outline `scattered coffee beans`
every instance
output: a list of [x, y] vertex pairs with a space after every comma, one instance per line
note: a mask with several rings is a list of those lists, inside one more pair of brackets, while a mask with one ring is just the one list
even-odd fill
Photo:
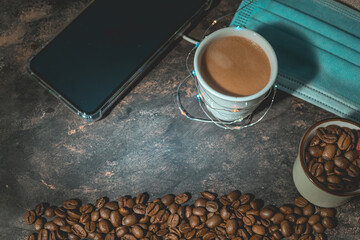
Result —
[[336, 227], [335, 209], [317, 208], [301, 196], [296, 197], [293, 204], [284, 204], [279, 207], [272, 205], [264, 205], [264, 201], [251, 194], [242, 194], [238, 191], [233, 191], [228, 194], [218, 197], [216, 193], [202, 192], [199, 198], [195, 200], [193, 204], [188, 204], [191, 195], [187, 193], [176, 195], [169, 194], [148, 202], [148, 195], [143, 193], [134, 198], [128, 196], [120, 197], [118, 201], [111, 202], [107, 197], [100, 198], [93, 204], [82, 204], [80, 200], [74, 199], [66, 200], [62, 206], [56, 207], [43, 203], [39, 204], [32, 210], [26, 212], [24, 219], [26, 224], [33, 224], [36, 233], [29, 234], [24, 240], [78, 240], [82, 239], [105, 240], [161, 240], [200, 239], [209, 240], [213, 239], [256, 240], [277, 240], [286, 238], [296, 240], [327, 240], [325, 231]]
[[309, 144], [306, 148], [305, 157], [305, 161], [307, 165], [309, 173], [324, 187], [331, 191], [338, 192], [349, 192], [360, 188], [360, 157], [356, 148], [360, 145], [360, 131], [344, 127], [340, 127], [336, 125], [329, 125], [329, 126], [316, 129], [316, 135], [311, 139]]

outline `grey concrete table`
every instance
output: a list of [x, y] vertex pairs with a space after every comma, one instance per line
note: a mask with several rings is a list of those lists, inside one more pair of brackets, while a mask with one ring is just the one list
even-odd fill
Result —
[[[264, 120], [255, 126], [238, 131], [223, 130], [213, 125], [191, 121], [182, 116], [175, 105], [176, 86], [186, 77], [185, 57], [193, 45], [181, 40], [123, 100], [118, 103], [103, 120], [88, 124], [71, 112], [25, 72], [25, 64], [30, 55], [51, 38], [87, 5], [88, 0], [65, 1], [35, 0], [1, 0], [0, 5], [0, 214], [0, 239], [23, 239], [25, 235], [33, 231], [31, 226], [25, 225], [23, 220], [26, 209], [32, 209], [38, 202], [47, 202], [60, 206], [65, 199], [77, 197], [86, 202], [93, 202], [104, 195], [114, 200], [123, 195], [135, 195], [147, 191], [152, 199], [166, 194], [188, 192], [197, 198], [200, 192], [206, 190], [224, 194], [236, 189], [254, 194], [258, 198], [264, 199], [265, 203], [279, 205], [291, 202], [298, 194], [292, 179], [292, 168], [301, 136], [309, 126], [318, 121], [335, 115], [280, 91], [276, 97], [274, 105]], [[345, 240], [360, 239], [359, 211], [360, 203], [358, 199], [338, 208], [338, 227], [327, 232], [330, 240]], [[200, 36], [213, 19], [236, 10], [239, 1], [224, 0], [204, 18], [190, 34], [193, 38]], [[189, 83], [184, 86], [185, 100], [191, 103], [196, 94], [193, 84]], [[196, 110], [196, 105], [189, 104], [190, 108]]]

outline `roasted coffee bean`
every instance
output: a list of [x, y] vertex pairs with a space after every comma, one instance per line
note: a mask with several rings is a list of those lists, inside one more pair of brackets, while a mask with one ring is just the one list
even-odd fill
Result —
[[167, 222], [168, 226], [172, 228], [175, 228], [180, 222], [180, 218], [178, 214], [176, 213], [172, 214], [171, 214], [168, 219]]
[[69, 225], [73, 225], [77, 223], [78, 223], [78, 219], [73, 218], [69, 216], [68, 215], [65, 219], [65, 220]]
[[89, 221], [91, 220], [91, 218], [90, 214], [83, 213], [80, 217], [79, 222], [84, 224]]
[[90, 204], [86, 204], [82, 205], [79, 209], [80, 213], [82, 213], [85, 214], [83, 213], [89, 214], [94, 210], [94, 206]]
[[286, 215], [294, 213], [293, 212], [293, 208], [291, 206], [287, 205], [282, 205], [282, 207], [281, 205], [279, 209], [280, 211], [280, 212]]
[[335, 155], [337, 151], [337, 146], [333, 144], [329, 144], [327, 145], [326, 145], [324, 149], [322, 154], [322, 158], [326, 160], [331, 160]]
[[104, 240], [115, 240], [116, 238], [114, 233], [108, 233], [107, 235], [106, 233]]
[[284, 214], [280, 212], [275, 213], [273, 216], [272, 216], [270, 220], [275, 224], [280, 224], [285, 218]]
[[252, 215], [246, 215], [248, 216], [244, 216], [242, 220], [243, 220], [243, 223], [248, 226], [251, 226], [255, 224], [256, 222], [256, 220], [254, 216]]
[[335, 209], [331, 208], [320, 208], [319, 212], [321, 217], [324, 217], [322, 218], [327, 217], [334, 218], [336, 214], [336, 213]]
[[350, 164], [349, 160], [344, 157], [335, 157], [334, 160], [335, 167], [336, 166], [341, 169], [346, 169], [349, 165]]
[[314, 163], [311, 168], [310, 171], [311, 174], [316, 177], [321, 176], [319, 175], [323, 174], [324, 170], [324, 165], [322, 163], [316, 162], [318, 163]]
[[197, 216], [204, 216], [206, 213], [206, 209], [202, 207], [195, 207], [192, 211], [193, 214]]
[[190, 198], [189, 194], [187, 193], [184, 193], [177, 195], [174, 200], [175, 202], [176, 203], [181, 205], [187, 202]]
[[71, 227], [70, 225], [66, 225], [64, 226], [60, 226], [60, 231], [62, 231], [68, 233], [72, 232]]
[[94, 232], [96, 229], [96, 223], [92, 221], [88, 221], [90, 222], [86, 222], [84, 226], [85, 231], [89, 233], [90, 232]]
[[321, 148], [318, 146], [310, 146], [308, 149], [309, 154], [313, 157], [321, 157], [323, 152]]
[[122, 216], [126, 216], [130, 214], [131, 214], [132, 210], [130, 208], [126, 207], [123, 207], [119, 208], [118, 212], [119, 210], [119, 212]]
[[106, 208], [113, 211], [116, 210], [118, 210], [119, 209], [118, 204], [118, 203], [113, 201], [111, 202], [107, 202], [104, 204], [104, 208]]
[[122, 220], [122, 224], [126, 226], [130, 226], [135, 225], [138, 221], [137, 217], [135, 217], [137, 216], [132, 214], [130, 215], [125, 216]]
[[103, 207], [101, 209], [100, 207], [99, 214], [100, 212], [100, 217], [104, 219], [109, 219], [110, 217], [111, 210], [107, 208]]
[[115, 232], [117, 237], [120, 238], [124, 236], [124, 235], [128, 233], [129, 230], [128, 227], [124, 226], [120, 226], [116, 228]]
[[118, 211], [114, 210], [115, 211], [111, 211], [109, 218], [109, 219], [111, 223], [115, 228], [120, 226], [122, 222], [122, 219], [120, 213]]
[[252, 231], [256, 234], [261, 235], [265, 235], [266, 233], [266, 228], [262, 225], [258, 225], [256, 224], [252, 226]]
[[294, 227], [294, 233], [300, 235], [304, 232], [305, 228], [305, 225], [303, 224], [296, 224]]
[[313, 231], [317, 233], [323, 233], [325, 230], [324, 226], [320, 223], [322, 222], [319, 222], [313, 225], [312, 226]]
[[34, 210], [30, 210], [32, 211], [27, 211], [24, 218], [25, 223], [29, 225], [34, 223], [35, 222], [37, 217]]
[[328, 131], [324, 128], [321, 127], [316, 130], [316, 134], [323, 142], [331, 144], [331, 143], [335, 143], [337, 141], [337, 137], [334, 133], [326, 132]]
[[215, 228], [216, 227], [220, 224], [222, 220], [220, 216], [218, 215], [213, 215], [213, 216], [209, 218], [206, 222], [207, 227], [211, 228]]
[[333, 161], [329, 161], [325, 162], [324, 166], [324, 170], [329, 173], [330, 173], [334, 170], [334, 166], [335, 166]]
[[306, 205], [307, 207], [308, 201], [306, 199], [301, 196], [299, 196], [295, 198], [294, 203], [295, 205], [301, 208], [305, 207]]
[[298, 240], [313, 240], [313, 239], [312, 235], [308, 234], [304, 234], [300, 236], [299, 236]]
[[110, 232], [112, 228], [111, 225], [111, 224], [108, 220], [102, 219], [98, 222], [98, 227], [100, 231], [100, 232], [105, 233], [105, 234]]
[[79, 200], [75, 199], [71, 199], [64, 201], [63, 205], [64, 209], [68, 210], [72, 210], [77, 209], [80, 203]]
[[49, 240], [49, 231], [45, 229], [41, 229], [38, 234], [37, 240]]
[[347, 149], [351, 143], [351, 138], [347, 133], [343, 132], [341, 136], [339, 138], [337, 142], [338, 148], [339, 146], [339, 149], [343, 151]]
[[234, 190], [227, 194], [226, 198], [227, 196], [227, 198], [231, 203], [235, 201], [236, 200], [238, 200], [241, 195], [241, 192], [237, 190]]
[[134, 225], [131, 229], [131, 233], [138, 239], [139, 239], [143, 238], [144, 234], [144, 230], [139, 226], [138, 225]]
[[67, 235], [68, 240], [79, 240], [80, 238], [80, 237], [73, 233], [68, 233], [68, 237]]
[[317, 233], [314, 238], [314, 240], [327, 240], [327, 238], [326, 234], [322, 233], [318, 234], [320, 233]]
[[36, 205], [34, 209], [35, 214], [40, 217], [41, 216], [43, 215], [48, 204], [46, 203], [40, 203]]
[[161, 202], [165, 205], [163, 206], [168, 206], [174, 202], [175, 196], [171, 194], [168, 194], [164, 196], [161, 198]]
[[344, 153], [344, 157], [348, 159], [348, 160], [352, 162], [353, 161], [359, 157], [357, 151], [355, 150], [350, 150]]
[[239, 198], [239, 200], [242, 205], [244, 204], [248, 204], [252, 199], [252, 195], [248, 194], [242, 194]]
[[209, 200], [214, 200], [216, 198], [216, 194], [212, 193], [208, 191], [204, 191], [200, 193], [202, 198]]
[[34, 222], [33, 227], [36, 232], [40, 232], [41, 228], [42, 230], [45, 223], [46, 223], [46, 219], [45, 219], [41, 217], [39, 218]]
[[26, 236], [25, 239], [26, 240], [36, 240], [36, 235], [34, 234], [30, 234]]
[[307, 223], [308, 219], [305, 217], [300, 217], [296, 220], [296, 224], [303, 224]]
[[360, 170], [356, 165], [350, 164], [348, 168], [346, 170], [347, 175], [354, 178], [358, 178], [360, 175]]
[[103, 208], [106, 202], [107, 202], [107, 198], [103, 197], [102, 197], [98, 199], [97, 198], [95, 205], [96, 208], [99, 209]]
[[44, 212], [44, 214], [45, 216], [50, 218], [51, 217], [55, 216], [55, 211], [56, 207], [52, 206], [50, 206], [46, 208]]
[[341, 178], [336, 175], [328, 175], [326, 179], [328, 183], [334, 184], [338, 184], [341, 183]]
[[273, 209], [268, 207], [264, 207], [264, 208], [260, 210], [260, 217], [264, 219], [269, 219], [274, 215], [274, 211]]
[[308, 223], [311, 225], [313, 225], [319, 222], [321, 219], [319, 215], [315, 214], [315, 215], [310, 216], [308, 220]]
[[153, 202], [149, 204], [148, 205], [146, 208], [146, 214], [150, 216], [153, 216], [157, 214], [160, 209], [160, 204], [158, 203], [153, 203]]
[[50, 231], [54, 231], [54, 232], [58, 230], [58, 225], [57, 225], [52, 221], [48, 221], [50, 222], [46, 222], [43, 227], [45, 228], [43, 229], [46, 229]]
[[335, 223], [333, 219], [333, 218], [328, 217], [324, 217], [321, 221], [323, 226], [328, 229], [331, 229], [335, 227]]
[[205, 207], [208, 212], [217, 212], [219, 209], [219, 204], [217, 202], [213, 201], [207, 201], [206, 203], [206, 207]]
[[100, 212], [98, 211], [93, 211], [91, 214], [91, 221], [95, 222], [99, 220], [100, 218]]
[[58, 240], [56, 234], [56, 232], [53, 232], [49, 231], [49, 236], [48, 240]]
[[57, 207], [59, 208], [56, 208], [54, 212], [56, 216], [60, 217], [61, 218], [66, 218], [67, 214], [66, 215], [66, 210], [61, 207]]
[[82, 225], [78, 224], [74, 224], [72, 227], [72, 231], [73, 233], [81, 238], [86, 238], [87, 234], [87, 232], [85, 230]]
[[306, 216], [310, 216], [314, 214], [315, 210], [314, 206], [311, 204], [309, 204], [303, 208], [303, 215]]
[[281, 232], [284, 237], [289, 237], [292, 233], [292, 228], [290, 222], [286, 220], [283, 220], [280, 224], [280, 230]]

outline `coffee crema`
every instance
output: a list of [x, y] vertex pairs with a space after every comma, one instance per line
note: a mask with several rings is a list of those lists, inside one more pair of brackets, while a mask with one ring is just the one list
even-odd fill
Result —
[[263, 89], [267, 84], [270, 78], [271, 69], [270, 62], [264, 50], [255, 42], [246, 38], [237, 36], [227, 36], [212, 42], [205, 50], [200, 62], [200, 71], [203, 78], [210, 87], [219, 92], [226, 95], [238, 97], [253, 95]]

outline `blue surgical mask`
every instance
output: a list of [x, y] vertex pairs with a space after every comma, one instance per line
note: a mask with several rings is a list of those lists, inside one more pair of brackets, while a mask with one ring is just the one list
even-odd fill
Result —
[[277, 84], [280, 89], [340, 116], [360, 123], [360, 13], [346, 6], [332, 0], [243, 0], [239, 8], [245, 7], [235, 14], [230, 26], [238, 26], [248, 28], [257, 32], [267, 39], [273, 47], [277, 55], [279, 64], [279, 73]]

